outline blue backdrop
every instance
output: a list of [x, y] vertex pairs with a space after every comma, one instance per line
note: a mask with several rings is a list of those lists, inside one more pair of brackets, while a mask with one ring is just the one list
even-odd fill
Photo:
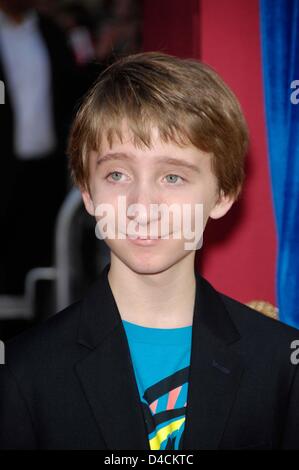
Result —
[[299, 93], [290, 88], [292, 81], [299, 80], [299, 0], [260, 0], [260, 14], [263, 76], [264, 86], [269, 161], [278, 240], [278, 251], [276, 285], [278, 307], [280, 320], [293, 326], [299, 328], [299, 104], [291, 103], [291, 93], [299, 98]]

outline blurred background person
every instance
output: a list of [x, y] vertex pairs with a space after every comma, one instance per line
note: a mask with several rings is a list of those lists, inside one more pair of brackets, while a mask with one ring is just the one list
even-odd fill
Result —
[[33, 267], [51, 265], [54, 223], [59, 208], [65, 196], [67, 188], [67, 161], [64, 153], [67, 134], [74, 106], [81, 93], [79, 76], [73, 56], [64, 34], [52, 20], [36, 11], [37, 0], [0, 0], [0, 78], [5, 84], [6, 95], [5, 105], [0, 107], [1, 125], [1, 158], [0, 162], [1, 186], [1, 197], [0, 290], [1, 294], [22, 294], [24, 290], [24, 281], [26, 273]]
[[95, 59], [95, 53], [92, 35], [92, 23], [93, 25], [92, 17], [88, 9], [85, 5], [79, 2], [73, 2], [64, 4], [57, 8], [55, 16], [56, 20], [68, 36], [69, 42], [75, 56], [76, 62], [79, 66], [85, 65]]
[[98, 0], [89, 2], [77, 0], [75, 1], [51, 2], [52, 8], [48, 7], [48, 11], [64, 30], [67, 36], [77, 62], [83, 72], [83, 77], [85, 81], [85, 88], [89, 88], [90, 84], [94, 81], [102, 70], [103, 70], [119, 56], [141, 51], [141, 7], [142, 3], [135, 0]]
[[107, 1], [103, 3], [103, 8], [105, 12], [105, 19], [99, 22], [95, 34], [95, 54], [97, 59], [110, 64], [113, 60], [114, 56], [118, 56], [139, 51], [141, 46], [140, 27], [140, 3], [132, 0], [115, 0], [109, 2]]

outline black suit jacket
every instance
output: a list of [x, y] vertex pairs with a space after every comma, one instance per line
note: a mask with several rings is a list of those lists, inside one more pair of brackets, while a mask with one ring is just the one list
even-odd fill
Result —
[[[147, 432], [125, 331], [107, 277], [109, 264], [96, 282], [89, 287], [83, 299], [6, 342], [6, 364], [0, 366], [0, 448], [35, 449], [93, 449], [126, 450], [149, 449]], [[191, 360], [183, 449], [294, 448], [299, 449], [299, 378], [298, 367], [290, 362], [291, 342], [299, 338], [299, 330], [264, 316], [214, 289], [211, 284], [200, 275], [196, 274], [196, 295], [193, 322]]]

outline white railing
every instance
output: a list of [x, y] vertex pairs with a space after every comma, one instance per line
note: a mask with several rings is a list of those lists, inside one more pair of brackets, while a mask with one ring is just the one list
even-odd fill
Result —
[[34, 315], [34, 307], [36, 295], [36, 286], [38, 281], [43, 280], [53, 281], [55, 286], [55, 311], [59, 311], [71, 303], [71, 276], [70, 269], [71, 265], [70, 254], [70, 249], [71, 227], [74, 216], [82, 203], [81, 194], [76, 188], [72, 188], [66, 197], [58, 213], [55, 229], [54, 254], [55, 262], [55, 266], [47, 267], [39, 267], [31, 269], [27, 274], [25, 279], [23, 296], [5, 295], [0, 295], [0, 320], [18, 318], [32, 319]]

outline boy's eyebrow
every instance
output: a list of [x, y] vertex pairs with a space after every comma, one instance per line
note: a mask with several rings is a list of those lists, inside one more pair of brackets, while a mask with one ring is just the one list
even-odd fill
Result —
[[[159, 156], [154, 159], [159, 163], [165, 163], [174, 165], [180, 167], [184, 167], [190, 170], [200, 173], [200, 168], [196, 165], [189, 162], [172, 157], [166, 156]], [[128, 160], [137, 158], [132, 154], [128, 155], [128, 154], [121, 152], [111, 152], [101, 156], [97, 160], [97, 165], [101, 164], [108, 161], [119, 160]]]

